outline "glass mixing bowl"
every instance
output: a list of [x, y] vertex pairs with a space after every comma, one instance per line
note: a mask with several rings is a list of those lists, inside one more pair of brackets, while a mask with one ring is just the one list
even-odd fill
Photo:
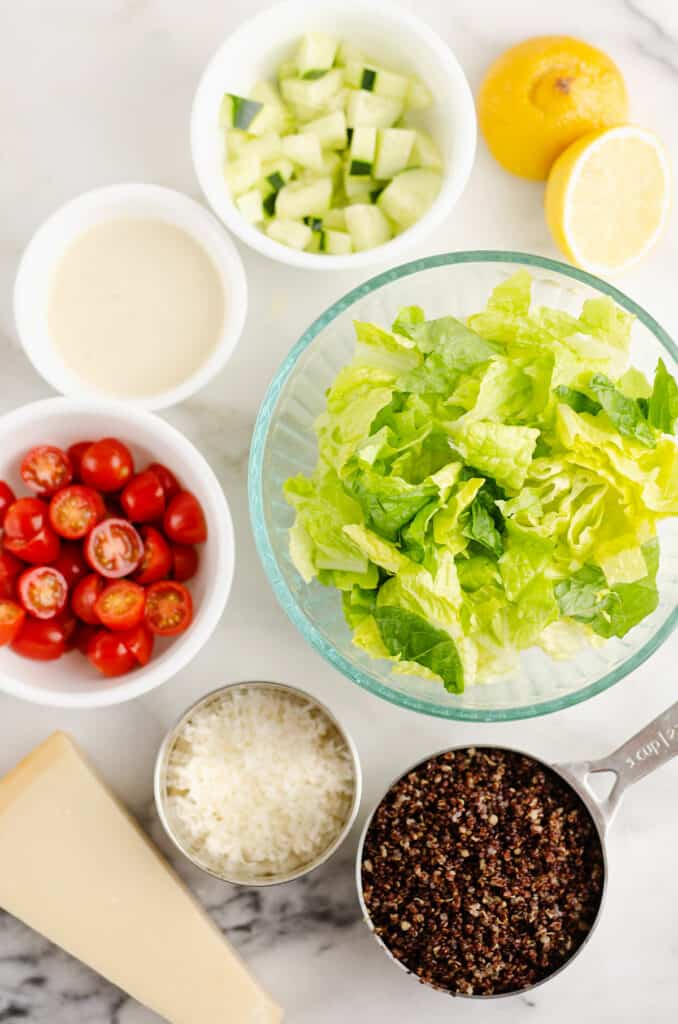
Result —
[[483, 309], [493, 288], [521, 267], [533, 274], [533, 301], [578, 314], [585, 299], [605, 294], [634, 315], [631, 362], [651, 376], [660, 356], [671, 373], [678, 374], [678, 348], [657, 322], [631, 299], [605, 282], [565, 264], [522, 253], [474, 251], [439, 255], [411, 262], [378, 275], [341, 298], [307, 329], [278, 371], [265, 398], [255, 428], [250, 459], [249, 480], [251, 515], [256, 542], [268, 577], [283, 608], [307, 640], [344, 675], [367, 690], [402, 707], [445, 718], [473, 721], [504, 721], [541, 715], [582, 702], [616, 683], [638, 667], [664, 642], [678, 623], [678, 521], [665, 520], [660, 529], [661, 563], [658, 578], [660, 602], [656, 611], [621, 639], [610, 640], [598, 649], [586, 647], [568, 661], [554, 661], [536, 648], [522, 654], [519, 672], [504, 680], [470, 687], [460, 696], [446, 692], [441, 684], [414, 677], [394, 675], [387, 661], [376, 661], [351, 644], [351, 635], [342, 615], [340, 593], [316, 583], [304, 584], [288, 554], [288, 531], [294, 516], [283, 495], [283, 483], [290, 475], [313, 472], [317, 451], [313, 424], [325, 405], [325, 392], [340, 369], [352, 358], [354, 343], [353, 319], [389, 325], [402, 305], [418, 304], [429, 318], [450, 314], [461, 318]]

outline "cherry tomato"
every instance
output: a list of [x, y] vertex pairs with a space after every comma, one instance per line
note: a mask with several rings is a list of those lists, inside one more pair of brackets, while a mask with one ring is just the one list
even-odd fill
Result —
[[117, 634], [127, 648], [134, 656], [140, 665], [144, 666], [149, 662], [153, 652], [154, 642], [154, 637], [146, 625], [140, 624], [129, 630]]
[[137, 660], [135, 656], [128, 648], [119, 635], [105, 630], [99, 630], [89, 644], [87, 651], [87, 655], [91, 663], [104, 675], [108, 677], [113, 677], [125, 674], [137, 665]]
[[61, 657], [66, 649], [65, 637], [62, 624], [57, 619], [43, 620], [27, 617], [11, 645], [13, 650], [21, 656], [29, 659], [45, 661], [55, 660]]
[[172, 636], [181, 633], [189, 627], [193, 617], [192, 598], [187, 588], [180, 583], [172, 581], [162, 581], [151, 585], [146, 592], [145, 620], [152, 633], [163, 636]]
[[172, 565], [172, 556], [169, 545], [161, 533], [152, 526], [145, 526], [141, 530], [144, 546], [144, 552], [141, 563], [134, 575], [136, 582], [143, 585], [147, 585], [169, 577]]
[[64, 635], [65, 648], [68, 652], [76, 647], [75, 635], [79, 622], [68, 607], [54, 619], [62, 628]]
[[88, 441], [83, 441], [72, 445], [66, 450], [71, 464], [74, 480], [81, 480], [81, 464], [84, 453], [91, 445], [94, 442]]
[[171, 544], [172, 564], [172, 577], [179, 582], [185, 582], [195, 576], [199, 563], [199, 557], [195, 548], [187, 545]]
[[94, 638], [98, 632], [97, 627], [76, 620], [76, 627], [72, 639], [72, 646], [83, 654], [87, 655], [89, 647]]
[[81, 477], [84, 483], [103, 492], [115, 492], [121, 489], [132, 477], [134, 470], [132, 455], [127, 447], [117, 439], [111, 438], [106, 438], [92, 444], [83, 454], [81, 460]]
[[148, 522], [161, 518], [165, 510], [165, 494], [159, 478], [152, 470], [147, 470], [134, 477], [125, 487], [121, 495], [120, 500], [123, 510], [131, 522]]
[[72, 540], [83, 538], [95, 524], [105, 517], [105, 506], [100, 494], [92, 489], [82, 485], [72, 485], [57, 492], [51, 499], [49, 515], [52, 528], [62, 537]]
[[60, 547], [60, 540], [49, 524], [49, 508], [45, 503], [35, 498], [20, 498], [9, 507], [5, 516], [4, 529], [5, 533], [4, 542], [5, 547], [24, 561], [33, 564], [49, 564], [58, 558]]
[[81, 544], [65, 542], [61, 546], [61, 550], [59, 556], [52, 564], [55, 569], [62, 573], [70, 590], [91, 571], [84, 558]]
[[79, 581], [72, 594], [71, 603], [73, 610], [78, 618], [84, 623], [94, 626], [100, 624], [95, 608], [96, 601], [106, 585], [104, 579], [96, 573], [92, 573]]
[[164, 517], [164, 532], [170, 540], [177, 543], [190, 545], [204, 542], [207, 538], [207, 528], [203, 509], [194, 495], [189, 492], [182, 491], [173, 498], [168, 507]]
[[72, 478], [72, 469], [68, 455], [59, 448], [47, 445], [36, 446], [28, 452], [21, 465], [21, 475], [28, 488], [39, 495], [47, 496], [68, 485]]
[[25, 610], [19, 606], [16, 602], [10, 600], [2, 599], [0, 602], [0, 646], [12, 643], [19, 632], [24, 622], [26, 615]]
[[3, 526], [5, 515], [9, 506], [16, 501], [15, 495], [11, 489], [4, 481], [0, 481], [0, 529]]
[[8, 551], [0, 550], [0, 599], [9, 599], [14, 597], [16, 580], [23, 568], [22, 562]]
[[52, 619], [63, 610], [66, 604], [68, 590], [68, 586], [64, 577], [59, 571], [49, 566], [45, 566], [26, 570], [18, 579], [18, 593], [21, 604], [28, 613], [39, 619]]
[[85, 556], [91, 568], [108, 578], [115, 579], [128, 575], [136, 569], [142, 560], [144, 549], [141, 537], [129, 522], [120, 518], [109, 518], [96, 525], [89, 534], [85, 543]]
[[114, 631], [127, 630], [132, 628], [139, 624], [143, 618], [146, 594], [143, 587], [128, 580], [118, 580], [104, 588], [97, 599], [94, 610], [99, 619], [104, 626]]
[[181, 488], [174, 474], [165, 466], [159, 463], [152, 463], [146, 468], [150, 471], [154, 472], [159, 479], [163, 490], [166, 503], [169, 503], [174, 496], [180, 492]]

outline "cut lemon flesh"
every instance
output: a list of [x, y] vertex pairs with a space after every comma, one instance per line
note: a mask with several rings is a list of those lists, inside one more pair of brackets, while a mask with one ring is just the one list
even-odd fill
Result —
[[549, 176], [545, 200], [547, 222], [557, 244], [572, 262], [592, 272], [609, 275], [621, 272], [641, 258], [658, 239], [666, 223], [670, 199], [670, 171], [667, 157], [661, 143], [653, 134], [635, 126], [626, 125], [587, 135], [568, 148], [556, 161]]

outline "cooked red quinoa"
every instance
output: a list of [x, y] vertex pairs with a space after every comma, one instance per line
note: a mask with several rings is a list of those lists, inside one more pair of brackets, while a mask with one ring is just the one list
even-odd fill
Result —
[[556, 773], [524, 755], [493, 748], [471, 748], [444, 753], [421, 764], [393, 785], [377, 810], [367, 832], [362, 859], [362, 881], [365, 904], [377, 933], [394, 956], [422, 981], [455, 994], [488, 995], [518, 991], [541, 981], [570, 959], [590, 932], [600, 906], [604, 875], [603, 854], [596, 829], [581, 799]]

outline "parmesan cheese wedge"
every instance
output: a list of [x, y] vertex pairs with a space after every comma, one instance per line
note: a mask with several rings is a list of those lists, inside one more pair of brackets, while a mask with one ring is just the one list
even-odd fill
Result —
[[96, 774], [67, 735], [57, 732], [0, 781], [0, 906], [85, 963], [172, 1024], [278, 1024], [282, 1013], [258, 986], [219, 932], [160, 854]]

